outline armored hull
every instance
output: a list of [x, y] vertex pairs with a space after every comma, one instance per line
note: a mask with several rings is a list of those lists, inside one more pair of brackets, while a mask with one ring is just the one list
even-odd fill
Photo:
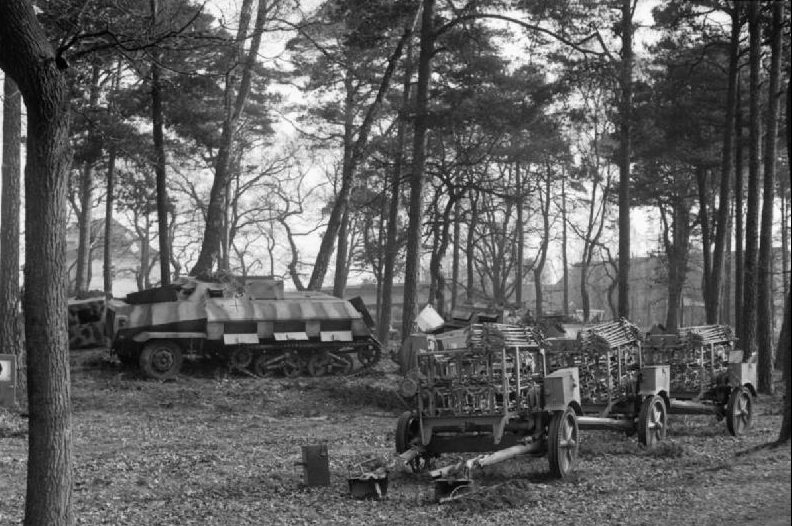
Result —
[[282, 282], [268, 279], [248, 279], [241, 286], [197, 281], [130, 294], [125, 301], [114, 300], [108, 303], [106, 325], [112, 348], [123, 363], [139, 366], [146, 375], [156, 378], [168, 378], [178, 373], [185, 354], [219, 358], [235, 369], [245, 370], [258, 375], [284, 374], [290, 376], [305, 374], [316, 376], [349, 372], [355, 367], [355, 359], [363, 366], [373, 365], [380, 357], [380, 344], [373, 336], [371, 319], [361, 300], [348, 301], [319, 292], [284, 292]]
[[68, 300], [68, 324], [69, 348], [73, 350], [92, 347], [99, 347], [104, 345], [104, 339], [103, 328], [105, 323], [104, 319], [105, 303], [104, 298], [93, 298], [81, 300]]

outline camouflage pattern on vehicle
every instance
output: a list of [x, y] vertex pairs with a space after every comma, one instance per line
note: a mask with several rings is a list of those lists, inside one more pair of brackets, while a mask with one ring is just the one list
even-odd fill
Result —
[[93, 298], [81, 300], [68, 300], [68, 324], [69, 348], [73, 350], [94, 347], [100, 347], [105, 344], [104, 329], [105, 322], [104, 318], [105, 304], [104, 298]]
[[358, 298], [348, 301], [316, 291], [284, 292], [282, 281], [268, 278], [249, 278], [241, 282], [212, 282], [184, 280], [178, 284], [129, 294], [126, 301], [112, 300], [108, 306], [106, 329], [110, 345], [123, 363], [138, 366], [148, 376], [161, 379], [172, 377], [179, 372], [185, 355], [191, 354], [219, 358], [232, 368], [263, 376], [275, 374], [316, 376], [347, 373], [355, 367], [353, 355], [362, 366], [372, 366], [380, 357], [380, 345], [373, 335], [373, 324], [364, 304]]

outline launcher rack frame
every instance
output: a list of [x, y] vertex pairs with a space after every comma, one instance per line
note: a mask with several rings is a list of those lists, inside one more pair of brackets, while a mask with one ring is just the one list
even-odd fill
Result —
[[[756, 395], [756, 364], [743, 361], [743, 351], [735, 349], [735, 339], [731, 336], [730, 328], [722, 326], [681, 327], [677, 333], [649, 335], [644, 344], [643, 357], [649, 363], [664, 363], [670, 366], [669, 414], [715, 415], [718, 420], [725, 419], [728, 431], [735, 436], [743, 435], [752, 425], [753, 402]], [[691, 333], [699, 338], [691, 338]]]
[[573, 469], [577, 459], [578, 437], [577, 415], [581, 412], [577, 368], [564, 368], [547, 375], [543, 349], [535, 342], [512, 336], [522, 328], [499, 325], [492, 331], [505, 336], [501, 339], [484, 337], [482, 341], [470, 340], [463, 348], [427, 349], [418, 353], [418, 392], [415, 409], [404, 413], [398, 420], [396, 434], [396, 449], [406, 463], [416, 472], [428, 469], [430, 460], [448, 452], [492, 452], [464, 462], [433, 471], [437, 493], [469, 484], [471, 471], [478, 467], [508, 460], [520, 455], [548, 456], [551, 474], [560, 478], [566, 477]]
[[[641, 343], [638, 338], [606, 337], [598, 339], [599, 345], [586, 345], [578, 339], [552, 338], [545, 340], [547, 357], [550, 370], [573, 366], [579, 368], [582, 415], [577, 419], [581, 429], [595, 429], [620, 431], [630, 435], [637, 433], [639, 442], [648, 448], [652, 448], [665, 438], [667, 427], [667, 409], [670, 373], [668, 365], [657, 365], [647, 366], [643, 364]], [[624, 322], [612, 322], [589, 329], [596, 335], [600, 326], [613, 334], [613, 327]], [[607, 341], [615, 341], [616, 345], [606, 345]]]

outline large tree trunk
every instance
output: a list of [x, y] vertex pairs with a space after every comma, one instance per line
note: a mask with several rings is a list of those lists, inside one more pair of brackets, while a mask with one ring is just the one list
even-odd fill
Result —
[[568, 317], [570, 313], [569, 308], [569, 280], [568, 257], [568, 242], [566, 198], [566, 175], [564, 174], [561, 181], [561, 202], [562, 236], [562, 250], [563, 294], [563, 303], [562, 312]]
[[136, 216], [136, 228], [140, 244], [139, 267], [139, 271], [137, 277], [137, 285], [139, 290], [150, 289], [150, 269], [151, 265], [150, 246], [150, 219], [147, 211], [142, 218], [144, 226], [142, 228], [137, 225], [138, 218]]
[[93, 184], [93, 170], [91, 165], [87, 161], [83, 166], [80, 178], [80, 189], [79, 193], [80, 207], [80, 211], [78, 223], [79, 229], [76, 269], [75, 290], [76, 297], [80, 299], [87, 297], [89, 286], [88, 270], [91, 264], [90, 257], [91, 231], [92, 216]]
[[24, 306], [28, 366], [29, 438], [28, 479], [25, 524], [71, 524], [73, 518], [71, 509], [72, 473], [68, 342], [66, 321], [65, 222], [67, 173], [70, 163], [69, 143], [68, 94], [62, 74], [53, 67], [40, 66], [41, 83], [29, 97], [25, 96], [28, 115], [28, 158], [25, 181], [26, 209], [26, 260], [37, 264], [25, 264], [25, 287]]
[[544, 194], [540, 193], [540, 201], [543, 226], [542, 239], [534, 268], [534, 283], [536, 296], [535, 301], [535, 319], [538, 321], [543, 318], [543, 291], [541, 279], [544, 267], [546, 262], [550, 236], [550, 209], [551, 201], [550, 197], [551, 181], [551, 175], [548, 171], [545, 182]]
[[581, 305], [583, 313], [583, 322], [588, 323], [590, 319], [590, 299], [587, 282], [588, 276], [589, 263], [584, 259], [580, 265], [580, 283]]
[[[783, 364], [782, 368], [785, 390], [782, 424], [778, 440], [780, 444], [789, 442], [792, 437], [792, 295], [788, 289], [786, 296], [783, 322], [777, 351], [781, 354]], [[792, 188], [792, 129], [792, 90], [790, 90], [790, 83], [788, 79], [787, 86], [786, 115], [786, 139], [789, 183]]]
[[[412, 48], [409, 44], [405, 58], [401, 105], [399, 112], [397, 132], [396, 147], [393, 170], [391, 174], [389, 193], [390, 195], [388, 213], [384, 267], [382, 290], [381, 312], [379, 318], [378, 337], [381, 342], [387, 341], [392, 322], [392, 297], [395, 261], [399, 251], [398, 234], [398, 216], [400, 205], [400, 195], [401, 181], [404, 163], [404, 157], [407, 129], [407, 116], [409, 111], [411, 78], [412, 74]], [[402, 333], [402, 338], [408, 336]]]
[[614, 319], [618, 317], [618, 307], [616, 303], [615, 294], [618, 287], [618, 280], [614, 280], [607, 286], [607, 298], [610, 311], [611, 315]]
[[[434, 245], [430, 261], [430, 288], [429, 297], [432, 302], [441, 294], [442, 286], [441, 281], [445, 283], [445, 276], [442, 269], [442, 262], [445, 256], [450, 240], [450, 236], [451, 214], [459, 197], [454, 192], [453, 188], [449, 188], [449, 198], [441, 214], [437, 216], [433, 226], [435, 233], [435, 237]], [[435, 304], [438, 311], [442, 316], [443, 305]]]
[[231, 227], [233, 220], [233, 212], [232, 208], [233, 204], [233, 200], [231, 196], [232, 181], [235, 175], [231, 164], [229, 164], [227, 182], [224, 194], [225, 203], [223, 207], [222, 228], [220, 234], [220, 249], [218, 259], [218, 268], [222, 270], [230, 270], [230, 255], [231, 245], [230, 241], [231, 233]]
[[[730, 193], [733, 162], [733, 150], [734, 118], [737, 100], [737, 82], [740, 33], [742, 25], [740, 21], [740, 5], [736, 4], [732, 7], [731, 22], [730, 55], [728, 77], [728, 86], [726, 106], [726, 120], [723, 132], [723, 137], [718, 217], [715, 227], [715, 244], [712, 256], [712, 265], [710, 279], [706, 286], [705, 305], [707, 323], [713, 324], [718, 322], [718, 316], [721, 299], [721, 285], [723, 281], [724, 249], [730, 234], [728, 222], [730, 206]], [[709, 245], [705, 245], [705, 250], [709, 251]]]
[[778, 134], [778, 119], [780, 80], [780, 72], [783, 5], [775, 1], [772, 5], [773, 15], [771, 42], [771, 59], [767, 110], [765, 150], [764, 154], [763, 205], [761, 223], [761, 236], [758, 263], [758, 274], [759, 282], [757, 314], [757, 345], [759, 353], [757, 369], [758, 391], [770, 395], [773, 391], [774, 347], [772, 278], [773, 274], [773, 257], [772, 253], [774, 196], [776, 165], [776, 141]]
[[24, 270], [25, 287], [23, 304], [28, 370], [28, 398], [29, 404], [27, 486], [24, 524], [28, 526], [48, 526], [71, 525], [74, 520], [72, 509], [72, 463], [71, 412], [67, 325], [65, 313], [67, 308], [65, 251], [66, 243], [66, 198], [68, 175], [71, 161], [69, 141], [69, 95], [64, 73], [58, 66], [67, 66], [55, 53], [37, 19], [31, 3], [20, 0], [5, 0], [0, 6], [0, 68], [18, 84], [27, 108], [27, 158], [25, 178], [25, 251], [27, 263]]
[[[285, 230], [291, 253], [291, 259], [288, 265], [288, 271], [293, 283], [298, 291], [306, 290], [299, 273], [299, 251], [290, 227], [284, 218], [279, 220], [281, 225]], [[271, 247], [270, 248], [270, 275], [274, 275], [274, 260]]]
[[697, 166], [695, 170], [699, 202], [699, 222], [701, 227], [702, 249], [702, 264], [703, 268], [702, 277], [702, 285], [703, 297], [705, 305], [705, 314], [708, 324], [713, 324], [717, 323], [717, 313], [710, 312], [714, 304], [712, 300], [712, 257], [711, 249], [712, 243], [709, 216], [711, 206], [709, 194], [709, 187], [708, 170], [702, 166]]
[[[384, 274], [384, 264], [386, 245], [387, 211], [386, 209], [387, 199], [382, 199], [382, 205], [379, 211], [379, 228], [377, 228], [377, 246], [378, 254], [371, 258], [376, 282], [376, 305], [375, 309], [376, 315], [375, 321], [378, 325], [381, 318], [382, 306], [382, 290]], [[382, 195], [387, 192], [389, 181], [388, 177], [384, 177], [383, 182]]]
[[[583, 322], [590, 322], [590, 295], [588, 291], [588, 276], [595, 249], [603, 232], [605, 224], [608, 198], [611, 188], [611, 182], [609, 177], [603, 187], [603, 192], [600, 200], [602, 204], [599, 212], [596, 212], [598, 183], [592, 184], [587, 224], [583, 244], [583, 250], [581, 258], [580, 283], [581, 300], [583, 312]], [[599, 160], [593, 169], [599, 172]], [[600, 159], [598, 154], [595, 159]], [[595, 150], [599, 148], [595, 145]], [[614, 309], [613, 314], [617, 314]]]
[[344, 294], [349, 270], [348, 260], [349, 246], [348, 232], [349, 222], [349, 209], [347, 208], [342, 217], [340, 226], [338, 232], [338, 244], [336, 254], [336, 266], [334, 280], [333, 295], [341, 298]]
[[674, 205], [673, 212], [672, 235], [670, 240], [667, 233], [669, 226], [664, 218], [664, 241], [668, 264], [668, 300], [665, 326], [667, 331], [672, 332], [678, 328], [682, 323], [683, 290], [686, 278], [689, 249], [690, 226], [689, 217], [689, 209], [684, 197], [679, 197]]
[[[203, 276], [211, 274], [220, 261], [223, 232], [225, 221], [225, 210], [227, 191], [231, 170], [231, 161], [238, 125], [250, 90], [253, 66], [256, 60], [269, 5], [266, 0], [260, 0], [250, 45], [246, 54], [244, 48], [252, 11], [252, 0], [244, 0], [242, 5], [237, 40], [236, 64], [227, 73], [225, 100], [225, 118], [222, 125], [221, 138], [215, 162], [215, 172], [208, 207], [203, 241], [197, 261], [190, 274], [194, 276]], [[241, 66], [241, 78], [237, 84], [237, 70]]]
[[[345, 92], [344, 115], [344, 132], [342, 144], [343, 154], [341, 191], [337, 194], [336, 199], [344, 199], [346, 202], [340, 215], [339, 223], [335, 229], [337, 238], [336, 260], [333, 293], [337, 297], [342, 296], [347, 280], [347, 268], [346, 264], [348, 252], [349, 196], [353, 176], [352, 161], [354, 142], [355, 89], [353, 72], [350, 67], [346, 73], [344, 84]], [[317, 288], [322, 287], [320, 282]]]
[[20, 211], [21, 155], [20, 151], [21, 139], [21, 95], [15, 82], [6, 74], [4, 81], [3, 116], [2, 187], [2, 201], [0, 205], [0, 256], [0, 332], [0, 352], [17, 355], [19, 370], [24, 362], [24, 355], [22, 345], [22, 326], [20, 316], [19, 247], [20, 225]]
[[789, 252], [790, 248], [789, 242], [790, 232], [790, 202], [788, 198], [789, 188], [780, 179], [779, 184], [780, 204], [781, 236], [781, 265], [783, 270], [782, 283], [784, 295], [789, 291], [790, 283], [790, 256]]
[[738, 341], [744, 341], [742, 308], [744, 297], [744, 196], [744, 163], [743, 148], [744, 144], [742, 131], [743, 125], [741, 102], [738, 88], [738, 95], [735, 122], [735, 235], [734, 305], [735, 333]]
[[[727, 237], [725, 251], [724, 275], [718, 319], [722, 324], [734, 325], [733, 318], [730, 310], [732, 295], [733, 273], [732, 235]], [[728, 220], [729, 224], [729, 231], [731, 231], [734, 219], [734, 211], [732, 206]]]
[[785, 300], [784, 319], [778, 344], [778, 352], [781, 353], [783, 376], [785, 391], [782, 423], [778, 439], [779, 443], [789, 442], [792, 437], [792, 316], [790, 292], [788, 292]]
[[522, 175], [520, 162], [516, 160], [515, 168], [516, 214], [517, 243], [516, 282], [516, 295], [515, 300], [519, 307], [522, 307], [523, 298], [524, 266], [525, 235], [524, 212], [524, 184]]
[[435, 306], [433, 302], [437, 292], [437, 279], [442, 271], [440, 258], [438, 255], [441, 234], [439, 224], [441, 220], [439, 211], [436, 202], [431, 206], [432, 210], [431, 217], [428, 222], [432, 240], [432, 245], [430, 253], [429, 268], [429, 281], [428, 296], [429, 302]]
[[429, 121], [428, 111], [429, 88], [431, 72], [431, 60], [434, 50], [433, 24], [434, 20], [434, 0], [423, 0], [422, 5], [420, 40], [420, 51], [418, 65], [418, 77], [416, 90], [415, 122], [414, 127], [412, 172], [410, 179], [409, 222], [408, 226], [403, 305], [402, 336], [410, 335], [416, 312], [416, 301], [421, 252], [421, 238], [426, 147], [426, 138]]
[[405, 45], [413, 32], [414, 22], [407, 26], [389, 59], [381, 80], [375, 99], [368, 108], [351, 151], [349, 161], [344, 166], [341, 185], [335, 200], [328, 223], [315, 262], [313, 271], [309, 281], [308, 288], [312, 290], [321, 289], [328, 266], [343, 215], [346, 211], [354, 177], [357, 167], [363, 157], [375, 116], [381, 106], [385, 96], [389, 89], [391, 80]]
[[[80, 211], [78, 220], [79, 232], [76, 267], [75, 294], [79, 299], [85, 298], [90, 288], [92, 230], [93, 214], [93, 158], [83, 162], [80, 180], [80, 189], [79, 193]], [[100, 66], [95, 62], [91, 68], [91, 83], [89, 89], [89, 109], [96, 110], [99, 99], [99, 88]]]
[[631, 252], [630, 235], [630, 177], [632, 98], [633, 89], [632, 82], [633, 57], [632, 40], [632, 0], [622, 0], [622, 18], [620, 23], [622, 47], [621, 78], [621, 97], [619, 113], [620, 140], [619, 153], [619, 220], [618, 289], [618, 312], [620, 317], [629, 317], [630, 312], [629, 301], [629, 277]]
[[[110, 142], [108, 154], [108, 159], [106, 183], [105, 217], [104, 232], [103, 259], [103, 286], [105, 298], [109, 300], [113, 297], [113, 292], [112, 288], [114, 275], [112, 253], [113, 226], [114, 221], [115, 181], [115, 169], [117, 153], [116, 137], [110, 137]], [[112, 88], [115, 93], [118, 90], [121, 76], [121, 63], [120, 60], [116, 63], [116, 69], [112, 83]], [[108, 111], [110, 115], [115, 115], [115, 106], [111, 101], [108, 106]]]
[[[159, 58], [158, 53], [153, 59], [151, 65], [151, 89], [153, 138], [156, 180], [156, 191], [159, 243], [160, 277], [160, 284], [164, 286], [170, 284], [170, 254], [168, 212], [168, 197], [166, 181], [166, 157], [163, 134], [163, 116]], [[150, 0], [150, 6], [153, 25], [157, 23], [158, 0]]]
[[466, 261], [466, 291], [467, 303], [473, 304], [474, 300], [475, 281], [474, 270], [476, 234], [475, 234], [479, 220], [478, 197], [475, 188], [470, 191], [471, 196], [469, 200], [470, 207], [469, 209], [470, 217], [466, 227], [467, 232], [465, 249]]
[[751, 1], [748, 5], [750, 38], [750, 54], [749, 58], [750, 72], [749, 157], [749, 172], [746, 223], [746, 239], [744, 269], [743, 336], [744, 349], [748, 358], [757, 354], [757, 311], [758, 299], [757, 295], [758, 279], [758, 222], [759, 208], [758, 195], [760, 175], [761, 128], [760, 123], [760, 95], [759, 90], [760, 76], [761, 40], [759, 18], [759, 4]]
[[447, 313], [446, 312], [446, 280], [445, 276], [441, 273], [437, 279], [438, 283], [435, 296], [433, 299], [434, 304], [437, 308], [437, 312], [441, 317], [445, 318]]
[[113, 296], [112, 288], [113, 280], [113, 266], [112, 255], [113, 220], [115, 192], [115, 174], [116, 148], [113, 143], [110, 147], [107, 171], [105, 213], [104, 238], [103, 252], [104, 256], [103, 279], [104, 291], [106, 299], [111, 299]]
[[387, 341], [392, 321], [392, 297], [395, 260], [399, 251], [397, 227], [399, 204], [400, 183], [403, 158], [403, 123], [399, 123], [399, 138], [396, 145], [399, 150], [391, 177], [385, 255], [382, 291], [381, 311], [379, 318], [378, 337], [381, 342]]
[[461, 227], [461, 199], [456, 201], [454, 211], [454, 220], [452, 260], [452, 272], [451, 295], [450, 306], [452, 315], [458, 303], [459, 266], [460, 262], [460, 255], [461, 245], [460, 241]]

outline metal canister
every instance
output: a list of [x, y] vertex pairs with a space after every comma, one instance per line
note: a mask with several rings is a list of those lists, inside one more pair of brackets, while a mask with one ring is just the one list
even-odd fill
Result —
[[330, 486], [329, 458], [327, 444], [312, 445], [302, 446], [302, 462], [298, 463], [303, 466], [303, 484], [308, 487], [325, 486]]

